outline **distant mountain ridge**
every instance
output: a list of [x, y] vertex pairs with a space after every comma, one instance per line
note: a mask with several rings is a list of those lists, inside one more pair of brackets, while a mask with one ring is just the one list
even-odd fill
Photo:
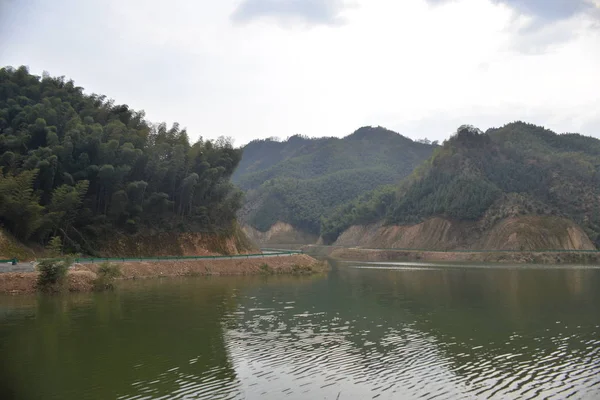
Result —
[[240, 214], [242, 221], [263, 232], [278, 222], [287, 223], [302, 231], [312, 234], [320, 234], [321, 220], [342, 204], [362, 194], [386, 185], [397, 183], [433, 153], [434, 145], [416, 142], [393, 131], [380, 127], [363, 127], [343, 138], [330, 137], [311, 139], [297, 134], [283, 142], [270, 139], [254, 141], [245, 146], [242, 159], [232, 178], [233, 182], [246, 191], [246, 202]]
[[[600, 140], [576, 134], [557, 134], [541, 127], [521, 122], [516, 122], [484, 132], [469, 126], [463, 126], [429, 159], [399, 185], [387, 187], [368, 193], [340, 207], [322, 222], [322, 233], [324, 241], [331, 244], [352, 227], [374, 224], [369, 234], [369, 243], [373, 245], [378, 234], [385, 234], [387, 245], [411, 242], [401, 236], [408, 231], [401, 228], [392, 234], [388, 227], [429, 226], [421, 225], [435, 217], [449, 222], [433, 224], [439, 227], [452, 227], [452, 238], [439, 243], [438, 248], [471, 248], [483, 244], [504, 249], [535, 249], [541, 246], [554, 245], [560, 247], [588, 249], [600, 246]], [[353, 235], [346, 234], [345, 238], [353, 237], [354, 244], [362, 244], [356, 233], [360, 231], [353, 227]], [[555, 236], [552, 240], [541, 240], [541, 234]], [[462, 234], [458, 226], [468, 227]], [[487, 238], [494, 231], [494, 241]], [[428, 246], [437, 247], [429, 240]]]

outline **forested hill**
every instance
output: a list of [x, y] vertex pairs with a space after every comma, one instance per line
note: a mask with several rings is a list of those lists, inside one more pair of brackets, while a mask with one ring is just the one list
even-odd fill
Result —
[[247, 192], [246, 201], [242, 215], [243, 220], [261, 231], [265, 231], [278, 221], [286, 222], [305, 232], [320, 234], [321, 219], [341, 204], [378, 187], [398, 182], [432, 154], [435, 145], [413, 141], [395, 132], [379, 127], [364, 127], [344, 138], [325, 138], [311, 139], [297, 135], [282, 142], [270, 139], [254, 141], [245, 146], [242, 161], [233, 178], [234, 182]]
[[576, 134], [557, 134], [541, 127], [519, 122], [515, 122], [498, 129], [491, 129], [484, 133], [470, 126], [463, 126], [426, 162], [399, 186], [366, 194], [361, 198], [342, 206], [323, 223], [323, 236], [327, 242], [333, 242], [347, 227], [381, 221], [387, 224], [408, 225], [421, 222], [431, 217], [439, 217], [455, 221], [478, 221], [482, 229], [488, 228], [504, 218], [518, 216], [556, 216], [570, 219], [583, 228], [597, 247], [600, 243], [600, 140]]
[[241, 152], [225, 140], [201, 140], [191, 144], [186, 132], [176, 124], [169, 128], [165, 124], [153, 125], [145, 120], [144, 113], [132, 110], [126, 105], [118, 105], [104, 96], [84, 94], [82, 88], [62, 77], [34, 76], [24, 67], [0, 69], [0, 225], [23, 241], [33, 241], [44, 244], [54, 237], [60, 238], [67, 251], [94, 252], [94, 241], [118, 231], [133, 233], [150, 230], [155, 232], [184, 231], [222, 232], [231, 229], [243, 195], [228, 180], [241, 159]]

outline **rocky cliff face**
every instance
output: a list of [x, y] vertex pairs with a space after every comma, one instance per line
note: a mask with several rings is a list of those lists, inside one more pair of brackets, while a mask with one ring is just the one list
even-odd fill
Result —
[[526, 216], [507, 218], [499, 221], [489, 228], [484, 228], [480, 222], [453, 221], [441, 218], [431, 218], [422, 223], [414, 225], [397, 225], [385, 226], [378, 224], [363, 226], [353, 226], [345, 231], [333, 245], [340, 246], [358, 246], [372, 248], [391, 248], [441, 250], [511, 250], [529, 251], [536, 250], [596, 250], [595, 246], [580, 227], [568, 219], [548, 216]]

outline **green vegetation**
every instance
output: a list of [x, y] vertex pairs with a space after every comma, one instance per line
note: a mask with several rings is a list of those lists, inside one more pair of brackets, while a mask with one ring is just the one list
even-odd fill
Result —
[[62, 241], [60, 237], [61, 236], [53, 236], [49, 241], [46, 247], [46, 248], [48, 252], [51, 256], [56, 257], [60, 256], [62, 253]]
[[120, 276], [121, 276], [121, 271], [119, 265], [106, 262], [100, 265], [97, 272], [97, 277], [94, 281], [94, 290], [99, 291], [110, 290], [114, 289], [114, 280]]
[[[312, 274], [318, 271], [317, 270], [317, 269], [312, 266], [308, 265], [302, 265], [294, 264], [292, 267], [292, 273], [296, 275]], [[324, 265], [320, 267], [324, 268]]]
[[24, 245], [12, 235], [4, 230], [0, 228], [0, 258], [4, 259], [15, 258], [21, 261], [29, 260], [35, 257], [35, 255], [30, 248]]
[[351, 225], [369, 223], [383, 220], [387, 223], [398, 224], [416, 223], [435, 215], [456, 220], [485, 220], [489, 224], [502, 218], [518, 215], [556, 215], [570, 218], [584, 228], [593, 242], [600, 246], [600, 140], [576, 134], [559, 135], [540, 127], [520, 122], [516, 122], [484, 133], [470, 126], [462, 126], [433, 157], [420, 167], [393, 192], [389, 190], [372, 193], [339, 208], [322, 222], [326, 241], [331, 242], [344, 230]]
[[[319, 262], [321, 263], [311, 265], [307, 265], [293, 264], [291, 267], [291, 273], [294, 275], [307, 275], [324, 272], [328, 269], [328, 265], [324, 262]], [[259, 266], [261, 273], [265, 275], [272, 275], [278, 273], [272, 267], [265, 263]]]
[[272, 274], [274, 273], [272, 269], [268, 264], [264, 263], [260, 265], [259, 268], [263, 274]]
[[[232, 231], [236, 213], [241, 205], [242, 193], [228, 181], [241, 158], [241, 150], [233, 148], [230, 141], [223, 138], [213, 141], [201, 139], [191, 144], [187, 132], [176, 123], [170, 129], [164, 124], [152, 125], [144, 119], [144, 112], [131, 110], [127, 105], [118, 105], [104, 96], [83, 94], [83, 89], [62, 77], [38, 76], [30, 75], [26, 67], [12, 68], [0, 68], [0, 224], [20, 240], [47, 244], [51, 238], [60, 238], [62, 252], [95, 254], [94, 243], [118, 231], [130, 234], [146, 231], [159, 232], [182, 231], [227, 232]], [[57, 242], [51, 246], [58, 252]]]
[[37, 264], [37, 268], [39, 272], [37, 284], [38, 290], [48, 292], [58, 292], [63, 290], [66, 280], [67, 272], [73, 261], [69, 259], [46, 259]]
[[325, 243], [333, 243], [341, 233], [353, 225], [367, 224], [385, 218], [387, 211], [393, 204], [396, 198], [395, 194], [396, 190], [396, 186], [388, 185], [364, 194], [355, 199], [340, 206], [328, 216], [322, 219], [321, 232], [322, 237]]
[[321, 219], [340, 205], [364, 193], [383, 186], [396, 183], [412, 172], [415, 167], [432, 154], [434, 148], [431, 144], [416, 142], [384, 128], [365, 127], [342, 139], [334, 138], [310, 139], [299, 135], [293, 136], [286, 141], [280, 142], [273, 139], [252, 141], [244, 149], [243, 159], [232, 179], [243, 189], [247, 191], [246, 202], [241, 214], [244, 221], [261, 231], [266, 231], [277, 221], [286, 222], [303, 231], [319, 235], [321, 228]]

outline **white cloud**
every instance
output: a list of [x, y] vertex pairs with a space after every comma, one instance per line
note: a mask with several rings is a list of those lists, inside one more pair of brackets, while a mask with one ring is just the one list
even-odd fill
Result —
[[313, 136], [349, 134], [361, 125], [382, 125], [416, 138], [443, 139], [461, 123], [471, 123], [483, 129], [522, 119], [560, 131], [581, 131], [585, 134], [600, 135], [597, 115], [600, 87], [600, 37], [592, 14], [572, 13], [555, 24], [546, 25], [525, 36], [522, 31], [533, 18], [508, 4], [490, 0], [458, 0], [435, 6], [424, 0], [355, 0], [352, 7], [334, 8], [329, 15], [345, 24], [321, 23], [323, 19], [312, 21], [300, 12], [301, 24], [285, 23], [290, 11], [256, 14], [250, 23], [239, 24], [231, 19], [242, 3], [234, 0], [206, 1], [113, 0], [103, 3], [62, 0], [45, 7], [40, 0], [28, 0], [34, 3], [27, 15], [18, 12], [16, 2], [9, 8], [10, 38], [0, 43], [1, 64], [28, 64], [36, 74], [46, 69], [53, 74], [70, 76], [89, 91], [103, 93], [137, 109], [144, 108], [152, 121], [178, 121], [189, 128], [190, 136], [234, 136], [240, 145], [256, 137], [285, 136], [300, 133]]

